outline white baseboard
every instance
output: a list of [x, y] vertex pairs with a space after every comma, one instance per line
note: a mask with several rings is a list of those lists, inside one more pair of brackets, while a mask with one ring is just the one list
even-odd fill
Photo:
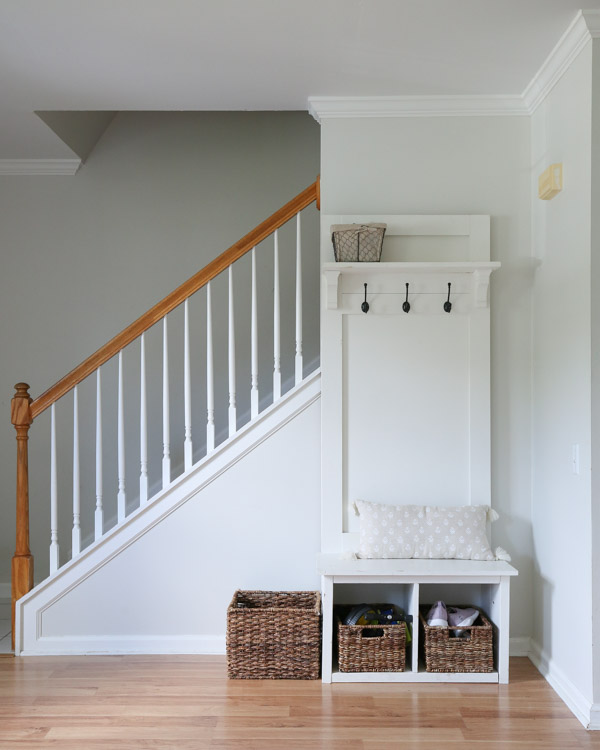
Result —
[[35, 651], [22, 651], [20, 656], [41, 655], [78, 655], [169, 654], [225, 654], [225, 635], [203, 635], [157, 636], [134, 635], [130, 636], [116, 635], [118, 636], [80, 636], [42, 637], [37, 640]]
[[568, 678], [557, 664], [545, 654], [539, 645], [531, 638], [531, 650], [528, 657], [567, 706], [586, 729], [600, 729], [600, 706], [591, 703]]
[[[70, 655], [77, 654], [174, 654], [225, 654], [225, 635], [154, 636], [135, 635], [131, 636], [85, 636], [41, 637], [38, 641], [39, 647], [35, 651], [35, 655], [60, 654]], [[510, 656], [529, 656], [530, 641], [528, 637], [510, 638]], [[25, 651], [21, 654], [25, 656], [33, 654]]]
[[522, 637], [511, 637], [509, 644], [509, 654], [513, 657], [529, 657], [531, 649], [531, 639], [527, 636]]
[[600, 730], [600, 704], [596, 703], [592, 705], [590, 712], [590, 720], [589, 724], [588, 729], [593, 730]]

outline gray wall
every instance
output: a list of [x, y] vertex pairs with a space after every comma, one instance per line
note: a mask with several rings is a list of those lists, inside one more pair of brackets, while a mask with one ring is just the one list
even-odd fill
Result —
[[[319, 171], [319, 127], [305, 112], [253, 113], [118, 113], [76, 177], [0, 177], [0, 248], [2, 263], [0, 278], [0, 415], [1, 520], [0, 525], [0, 583], [10, 581], [10, 561], [14, 548], [15, 438], [8, 414], [14, 384], [22, 379], [30, 383], [34, 398], [156, 302], [312, 182]], [[30, 447], [32, 541], [37, 579], [47, 575], [49, 532], [49, 416], [46, 412], [32, 426]], [[318, 360], [318, 256], [316, 208], [311, 207], [303, 223], [305, 364]], [[205, 397], [205, 294], [202, 289], [191, 301], [194, 452], [197, 459], [204, 451]], [[258, 248], [260, 386], [263, 403], [269, 402], [272, 366], [272, 240]], [[249, 343], [250, 265], [247, 257], [235, 265], [238, 416], [249, 410]], [[68, 560], [71, 480], [72, 400], [68, 394], [57, 407], [61, 561]], [[126, 423], [128, 499], [135, 506], [139, 468], [139, 346], [135, 341], [125, 355], [128, 400]], [[292, 225], [281, 231], [282, 319], [282, 373], [288, 384], [293, 375], [294, 325], [293, 315], [295, 231]], [[81, 385], [82, 500], [84, 537], [93, 532], [94, 383], [89, 379]], [[160, 421], [160, 378], [161, 330], [155, 327], [148, 335], [150, 436], [150, 484], [159, 482], [161, 446]], [[226, 427], [227, 371], [226, 278], [214, 283], [217, 428], [222, 436]], [[106, 515], [116, 513], [116, 483], [114, 419], [116, 408], [116, 366], [111, 362], [104, 367], [105, 473]], [[182, 312], [178, 309], [169, 316], [173, 365], [171, 374], [173, 464], [182, 461]]]

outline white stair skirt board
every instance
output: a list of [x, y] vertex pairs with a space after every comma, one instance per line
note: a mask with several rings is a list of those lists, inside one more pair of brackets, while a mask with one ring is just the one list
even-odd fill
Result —
[[597, 704], [592, 704], [590, 700], [586, 698], [565, 674], [561, 668], [547, 655], [535, 641], [531, 638], [531, 650], [528, 657], [567, 706], [586, 729], [600, 729], [600, 715]]
[[50, 654], [127, 653], [224, 653], [223, 635], [207, 635], [143, 636], [139, 638], [130, 636], [66, 637], [44, 636], [42, 614], [50, 607], [139, 539], [266, 440], [307, 409], [320, 398], [320, 370], [317, 370], [272, 405], [266, 408], [256, 419], [239, 430], [236, 434], [194, 465], [191, 471], [181, 476], [149, 502], [127, 516], [124, 522], [82, 551], [78, 557], [66, 564], [17, 602], [15, 630], [15, 653], [19, 655]]

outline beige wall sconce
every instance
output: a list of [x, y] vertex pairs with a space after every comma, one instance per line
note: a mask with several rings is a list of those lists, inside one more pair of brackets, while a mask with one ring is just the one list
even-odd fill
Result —
[[540, 175], [538, 183], [538, 195], [540, 199], [547, 200], [551, 199], [562, 190], [563, 178], [563, 168], [562, 163], [556, 163], [551, 165]]

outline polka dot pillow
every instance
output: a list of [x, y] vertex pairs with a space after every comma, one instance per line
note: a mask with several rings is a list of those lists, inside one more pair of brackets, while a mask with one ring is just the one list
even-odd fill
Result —
[[497, 514], [485, 505], [441, 507], [408, 505], [396, 506], [357, 500], [354, 507], [360, 518], [360, 539], [358, 558], [416, 558], [485, 560], [506, 559], [504, 550], [498, 549], [495, 556], [491, 549], [486, 535], [486, 521], [497, 519]]

